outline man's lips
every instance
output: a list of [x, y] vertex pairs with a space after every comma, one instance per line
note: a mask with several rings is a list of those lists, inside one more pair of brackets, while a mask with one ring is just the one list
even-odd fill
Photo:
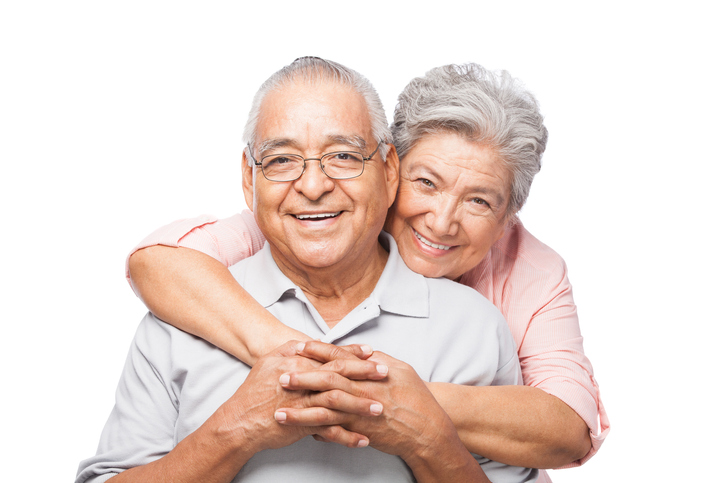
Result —
[[319, 220], [337, 217], [341, 214], [341, 210], [337, 212], [326, 213], [304, 214], [300, 214], [292, 215], [296, 218], [300, 220]]
[[413, 230], [415, 236], [424, 244], [433, 248], [438, 249], [445, 250], [449, 250], [452, 246], [439, 244], [434, 243], [420, 235], [417, 231]]

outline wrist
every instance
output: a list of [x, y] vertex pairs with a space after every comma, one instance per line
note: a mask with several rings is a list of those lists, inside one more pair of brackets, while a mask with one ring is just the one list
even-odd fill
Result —
[[445, 417], [443, 421], [429, 425], [436, 428], [434, 433], [428, 438], [420, 438], [419, 443], [410, 448], [409, 452], [401, 456], [406, 463], [410, 467], [418, 481], [440, 481], [444, 480], [467, 481], [488, 481], [478, 463], [459, 438], [450, 418]]
[[238, 402], [234, 404], [226, 404], [221, 406], [199, 429], [206, 440], [212, 441], [220, 453], [246, 461], [259, 451], [265, 449], [258, 444], [265, 440], [260, 433], [261, 425], [254, 416], [257, 412], [248, 410]]

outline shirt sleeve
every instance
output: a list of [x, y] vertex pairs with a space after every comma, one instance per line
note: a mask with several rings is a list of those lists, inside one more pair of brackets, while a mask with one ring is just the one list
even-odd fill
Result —
[[178, 401], [171, 384], [164, 375], [171, 373], [171, 357], [167, 350], [164, 355], [164, 348], [171, 344], [160, 344], [151, 352], [148, 341], [153, 338], [170, 340], [169, 332], [149, 313], [141, 323], [131, 346], [116, 393], [116, 403], [103, 430], [96, 455], [80, 463], [75, 483], [103, 482], [125, 470], [147, 464], [162, 457], [172, 450], [175, 444], [174, 428], [178, 415]]
[[559, 273], [550, 273], [547, 280], [540, 279], [535, 290], [541, 296], [534, 307], [540, 307], [531, 317], [523, 340], [518, 351], [521, 364], [523, 380], [526, 385], [539, 388], [563, 401], [579, 414], [589, 427], [592, 444], [592, 448], [584, 458], [567, 466], [579, 466], [593, 456], [598, 450], [609, 431], [609, 421], [600, 397], [600, 391], [593, 374], [593, 368], [583, 349], [583, 339], [580, 330], [576, 306], [573, 300], [572, 288], [568, 278], [565, 263], [561, 260]]
[[265, 240], [255, 221], [253, 214], [248, 209], [243, 212], [224, 219], [219, 219], [210, 215], [204, 215], [194, 218], [178, 220], [153, 232], [141, 241], [128, 255], [125, 268], [127, 281], [130, 285], [130, 277], [128, 261], [133, 253], [140, 249], [155, 245], [190, 248], [201, 252], [214, 258], [228, 267], [254, 254], [263, 247]]

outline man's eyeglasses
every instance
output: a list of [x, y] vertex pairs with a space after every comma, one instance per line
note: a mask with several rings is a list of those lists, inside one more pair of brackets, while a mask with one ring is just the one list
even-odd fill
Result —
[[363, 174], [365, 162], [370, 160], [378, 150], [382, 142], [380, 142], [375, 149], [368, 157], [364, 157], [361, 153], [352, 151], [342, 151], [323, 154], [320, 158], [307, 158], [294, 154], [273, 154], [262, 157], [260, 162], [253, 157], [251, 145], [249, 145], [249, 153], [255, 165], [261, 167], [264, 177], [270, 181], [284, 182], [297, 180], [302, 176], [306, 168], [306, 162], [312, 160], [319, 161], [320, 167], [324, 174], [330, 178], [339, 180], [356, 178]]

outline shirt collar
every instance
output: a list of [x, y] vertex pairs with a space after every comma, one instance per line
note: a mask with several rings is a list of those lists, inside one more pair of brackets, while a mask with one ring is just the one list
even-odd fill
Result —
[[[414, 272], [407, 267], [399, 254], [396, 243], [391, 235], [382, 231], [378, 240], [389, 253], [388, 259], [382, 274], [370, 297], [374, 299], [382, 311], [410, 317], [427, 317], [429, 313], [429, 287], [424, 277]], [[295, 295], [302, 290], [285, 276], [278, 267], [272, 256], [269, 244], [265, 243], [264, 247], [254, 256], [248, 259], [246, 291], [255, 299], [266, 308], [278, 301], [283, 295], [290, 292]]]
[[258, 302], [266, 308], [277, 302], [285, 293], [291, 292], [302, 291], [292, 281], [281, 272], [273, 258], [268, 242], [265, 243], [261, 250], [253, 256], [246, 259], [248, 264], [246, 273], [247, 283], [243, 284], [246, 291]]
[[379, 303], [381, 310], [405, 316], [418, 317], [429, 317], [429, 289], [425, 277], [410, 270], [404, 262], [399, 253], [396, 243], [391, 235], [383, 231], [380, 235], [379, 241], [389, 252], [388, 261], [378, 282], [372, 294]]

